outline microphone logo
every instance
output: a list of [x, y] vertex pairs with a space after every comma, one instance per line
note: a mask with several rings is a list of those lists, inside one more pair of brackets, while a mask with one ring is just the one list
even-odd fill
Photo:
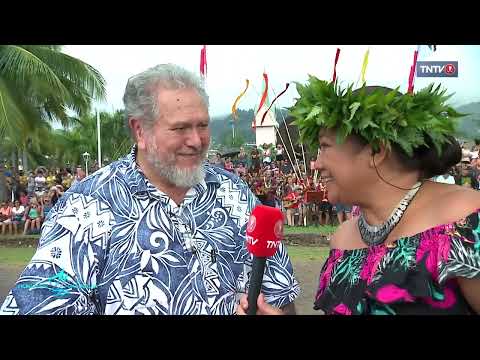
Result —
[[274, 228], [274, 233], [277, 239], [281, 239], [283, 236], [283, 219], [276, 222]]
[[249, 219], [248, 223], [247, 224], [247, 232], [251, 233], [255, 230], [256, 224], [256, 217], [252, 214]]

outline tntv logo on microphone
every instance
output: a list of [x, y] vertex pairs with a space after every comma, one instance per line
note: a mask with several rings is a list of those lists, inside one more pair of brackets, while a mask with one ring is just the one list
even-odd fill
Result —
[[416, 67], [417, 77], [458, 77], [458, 61], [418, 61]]

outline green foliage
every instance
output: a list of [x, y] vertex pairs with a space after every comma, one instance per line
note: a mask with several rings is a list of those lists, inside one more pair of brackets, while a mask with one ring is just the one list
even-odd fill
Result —
[[[91, 114], [76, 120], [76, 125], [68, 129], [57, 130], [53, 133], [52, 142], [55, 146], [55, 151], [52, 155], [60, 165], [68, 162], [72, 164], [83, 164], [81, 153], [87, 152], [91, 154], [91, 162], [96, 161], [98, 149], [97, 140], [97, 123], [95, 114]], [[128, 131], [124, 124], [124, 110], [118, 110], [112, 114], [104, 112], [100, 113], [101, 142], [103, 163], [114, 161], [127, 154], [133, 144]]]
[[378, 149], [381, 144], [389, 149], [393, 143], [398, 144], [411, 157], [414, 149], [431, 142], [440, 153], [442, 144], [448, 141], [446, 136], [455, 134], [456, 120], [464, 115], [457, 112], [450, 106], [445, 104], [451, 95], [445, 95], [446, 90], [441, 90], [439, 85], [435, 89], [433, 84], [413, 94], [398, 95], [398, 88], [386, 94], [379, 89], [368, 94], [364, 85], [358, 92], [352, 93], [353, 83], [345, 89], [340, 89], [339, 84], [320, 80], [313, 76], [309, 76], [308, 85], [297, 84], [297, 90], [300, 96], [290, 110], [301, 133], [301, 141], [307, 144], [313, 149], [318, 146], [318, 135], [321, 128], [335, 129], [337, 134], [337, 142], [341, 143], [351, 134], [357, 134], [371, 144], [374, 149]]

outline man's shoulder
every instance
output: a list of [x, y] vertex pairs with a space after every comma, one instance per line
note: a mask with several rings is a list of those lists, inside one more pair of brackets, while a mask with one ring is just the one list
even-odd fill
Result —
[[223, 168], [207, 163], [206, 165], [205, 163], [206, 177], [206, 181], [216, 181], [219, 183], [230, 180], [231, 181], [235, 183], [239, 181], [241, 181], [240, 177], [233, 173]]
[[103, 187], [108, 186], [112, 186], [116, 187], [124, 185], [128, 188], [127, 184], [130, 177], [132, 177], [129, 165], [125, 158], [114, 162], [98, 170], [87, 177], [80, 181], [75, 180], [71, 187], [67, 192], [70, 193], [77, 193], [94, 196], [95, 192], [96, 192]]

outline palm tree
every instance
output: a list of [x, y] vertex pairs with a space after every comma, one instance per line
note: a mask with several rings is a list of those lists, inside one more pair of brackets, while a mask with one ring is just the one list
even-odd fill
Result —
[[0, 138], [14, 144], [18, 149], [27, 150], [27, 144], [38, 143], [45, 131], [52, 122], [58, 121], [64, 126], [72, 125], [72, 117], [66, 113], [70, 111], [81, 117], [89, 112], [93, 99], [101, 100], [105, 98], [105, 81], [99, 72], [91, 66], [82, 61], [61, 52], [61, 47], [54, 45], [0, 45]]
[[[68, 129], [57, 130], [53, 132], [50, 142], [55, 149], [52, 157], [56, 159], [59, 164], [64, 164], [68, 162], [72, 164], [82, 164], [82, 159], [81, 154], [85, 152], [91, 153], [94, 160], [98, 151], [97, 144], [97, 139], [96, 116], [92, 114], [78, 118], [75, 125]], [[105, 112], [100, 113], [102, 157], [104, 164], [106, 159], [114, 161], [123, 156], [128, 152], [133, 143], [124, 122], [124, 110], [118, 110], [112, 114]]]

